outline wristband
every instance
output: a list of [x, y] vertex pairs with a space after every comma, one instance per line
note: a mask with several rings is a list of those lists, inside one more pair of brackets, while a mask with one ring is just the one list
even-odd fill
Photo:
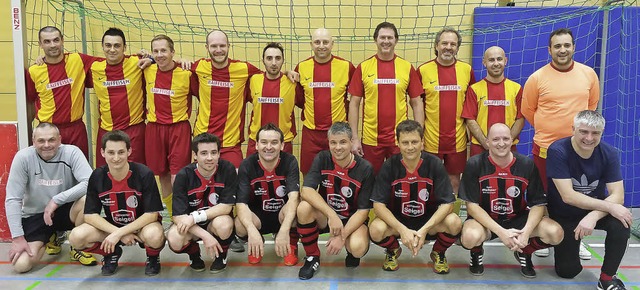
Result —
[[205, 211], [194, 211], [189, 214], [194, 218], [194, 222], [196, 223], [200, 223], [206, 221], [207, 221], [207, 216]]

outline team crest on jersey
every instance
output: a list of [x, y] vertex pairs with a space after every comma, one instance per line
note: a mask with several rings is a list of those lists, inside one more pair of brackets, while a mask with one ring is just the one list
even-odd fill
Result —
[[283, 199], [279, 199], [271, 198], [272, 199], [264, 200], [263, 203], [263, 211], [270, 212], [278, 212], [283, 207], [285, 203]]
[[123, 209], [111, 212], [112, 218], [115, 223], [124, 226], [134, 221], [136, 218], [135, 212], [130, 210]]
[[519, 196], [521, 192], [520, 193], [520, 188], [519, 188], [515, 186], [510, 186], [506, 191], [507, 195], [513, 198], [515, 198]]
[[328, 194], [327, 197], [327, 202], [330, 207], [336, 211], [341, 211], [348, 210], [348, 204], [345, 198], [340, 195], [336, 194]]
[[276, 187], [275, 193], [276, 191], [276, 196], [281, 197], [281, 198], [285, 196], [286, 194], [286, 187], [284, 185], [280, 185], [277, 189]]
[[512, 201], [511, 199], [503, 198], [497, 198], [491, 201], [491, 212], [502, 215], [503, 214], [510, 214], [514, 212]]
[[137, 208], [139, 203], [137, 197], [135, 195], [131, 195], [133, 196], [128, 197], [126, 201], [126, 205], [131, 208]]
[[429, 193], [427, 189], [426, 188], [419, 190], [418, 197], [423, 201], [428, 201], [429, 195]]
[[213, 193], [208, 196], [209, 201], [209, 204], [213, 205], [217, 205], [218, 204], [219, 196], [217, 193]]
[[421, 203], [417, 201], [410, 201], [402, 204], [402, 213], [406, 216], [413, 217], [417, 217], [421, 216], [425, 213], [425, 209], [424, 204]]
[[352, 189], [349, 187], [345, 186], [341, 188], [341, 193], [344, 197], [349, 198], [351, 198], [353, 194]]

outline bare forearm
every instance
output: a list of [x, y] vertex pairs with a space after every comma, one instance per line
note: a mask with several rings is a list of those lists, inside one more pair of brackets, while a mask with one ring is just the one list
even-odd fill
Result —
[[467, 211], [473, 218], [475, 220], [483, 226], [488, 229], [493, 233], [497, 233], [504, 229], [490, 217], [488, 213], [477, 204], [473, 203], [467, 202]]
[[511, 128], [510, 133], [513, 140], [517, 139], [522, 130], [524, 126], [524, 119], [522, 118], [520, 118], [515, 121]]
[[467, 119], [466, 121], [467, 127], [471, 133], [474, 138], [481, 144], [481, 146], [485, 147], [486, 139], [486, 137], [476, 120], [471, 119]]
[[424, 121], [425, 117], [423, 104], [422, 99], [421, 97], [417, 97], [415, 98], [411, 98], [410, 100], [410, 104], [412, 108], [413, 112], [414, 120], [420, 124], [424, 127]]
[[158, 220], [158, 215], [157, 211], [152, 213], [145, 213], [132, 222], [120, 228], [121, 233], [124, 235], [128, 234], [133, 233], [141, 229], [145, 226], [149, 224]]
[[368, 217], [369, 213], [369, 210], [357, 210], [356, 213], [351, 216], [344, 227], [342, 231], [343, 232], [343, 236], [347, 237], [349, 236], [362, 225], [363, 225]]
[[229, 204], [218, 204], [210, 208], [205, 211], [208, 220], [212, 220], [216, 217], [223, 215], [228, 215], [231, 211], [233, 207], [233, 205]]
[[446, 217], [447, 215], [453, 211], [453, 203], [449, 203], [451, 204], [444, 204], [440, 205], [436, 211], [432, 216], [422, 228], [423, 230], [427, 230], [427, 231], [432, 228], [436, 225], [441, 223]]
[[401, 228], [406, 227], [401, 223], [400, 223], [386, 206], [384, 203], [374, 202], [374, 211], [377, 217], [381, 219], [388, 225], [392, 228], [397, 230], [399, 233]]
[[100, 230], [109, 234], [110, 234], [118, 230], [118, 227], [117, 227], [110, 223], [108, 221], [98, 214], [85, 214], [84, 217], [84, 221], [88, 224]]
[[337, 215], [333, 209], [324, 201], [320, 195], [315, 189], [308, 187], [303, 187], [300, 193], [302, 200], [307, 202], [315, 209], [323, 213], [326, 217], [330, 217], [334, 215]]
[[539, 206], [535, 206], [530, 209], [528, 215], [527, 221], [525, 225], [522, 229], [524, 233], [526, 233], [528, 237], [538, 224], [539, 224], [543, 217], [545, 212], [546, 206], [540, 205]]
[[350, 126], [352, 130], [354, 140], [358, 139], [358, 126], [359, 118], [361, 97], [358, 97], [352, 96], [350, 101], [349, 104], [348, 121]]
[[296, 213], [299, 202], [299, 193], [297, 192], [290, 192], [289, 195], [289, 199], [286, 204], [285, 207], [284, 217], [281, 226], [281, 230], [285, 230], [288, 231], [291, 227], [296, 216]]

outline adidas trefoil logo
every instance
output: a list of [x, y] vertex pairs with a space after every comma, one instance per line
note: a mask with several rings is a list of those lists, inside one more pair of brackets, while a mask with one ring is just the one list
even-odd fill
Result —
[[588, 195], [597, 188], [598, 184], [599, 184], [599, 180], [595, 180], [594, 182], [590, 183], [588, 181], [586, 175], [583, 174], [580, 181], [577, 180], [573, 178], [571, 178], [573, 189], [578, 192]]

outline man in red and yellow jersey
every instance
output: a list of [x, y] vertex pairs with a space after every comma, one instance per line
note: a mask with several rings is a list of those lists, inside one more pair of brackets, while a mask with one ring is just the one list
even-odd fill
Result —
[[199, 106], [193, 134], [196, 136], [204, 132], [212, 133], [221, 139], [221, 146], [220, 150], [221, 158], [232, 162], [237, 169], [243, 157], [240, 145], [244, 140], [245, 92], [250, 77], [261, 72], [258, 68], [250, 63], [227, 58], [230, 46], [227, 36], [223, 31], [215, 30], [207, 34], [206, 45], [211, 59], [203, 59], [196, 61], [192, 67], [193, 77], [196, 81], [192, 81], [192, 91], [196, 93], [199, 99]]
[[[102, 36], [102, 46], [105, 56], [105, 60], [93, 62], [90, 69], [87, 86], [93, 87], [98, 99], [100, 116], [98, 133], [96, 145], [96, 152], [100, 152], [102, 136], [108, 132], [115, 130], [122, 130], [131, 138], [131, 154], [128, 160], [145, 164], [144, 142], [145, 134], [144, 111], [144, 83], [143, 72], [138, 66], [139, 58], [135, 56], [125, 56], [126, 40], [123, 31], [117, 28], [109, 28]], [[105, 158], [96, 155], [96, 168], [106, 165]]]
[[466, 130], [462, 116], [463, 105], [467, 88], [476, 81], [470, 64], [459, 61], [456, 58], [462, 39], [458, 31], [452, 28], [446, 27], [437, 33], [434, 43], [436, 58], [419, 66], [418, 71], [425, 91], [425, 123], [424, 150], [435, 155], [443, 160], [455, 193], [457, 194], [460, 181], [460, 174], [464, 171], [467, 155], [467, 141]]
[[265, 73], [253, 76], [250, 81], [249, 95], [248, 98], [251, 102], [253, 106], [250, 125], [248, 130], [249, 138], [247, 148], [247, 157], [257, 151], [256, 134], [260, 128], [267, 124], [272, 123], [282, 130], [284, 138], [284, 145], [283, 152], [292, 153], [292, 141], [296, 134], [294, 110], [295, 102], [296, 84], [287, 78], [281, 71], [282, 66], [284, 62], [284, 49], [280, 43], [271, 42], [267, 44], [263, 50], [263, 63], [265, 67]]
[[[421, 124], [424, 124], [424, 112], [421, 96], [424, 92], [419, 77], [413, 65], [395, 54], [395, 47], [398, 41], [398, 31], [394, 24], [387, 22], [382, 22], [376, 27], [373, 36], [377, 46], [377, 54], [358, 65], [350, 83], [348, 91], [351, 95], [348, 119], [353, 132], [353, 153], [363, 157], [371, 163], [376, 173], [379, 171], [385, 159], [399, 152], [395, 138], [395, 129], [400, 122], [407, 119], [407, 106], [406, 93], [410, 98], [409, 103], [412, 107], [414, 120]], [[358, 137], [358, 125], [360, 110], [360, 103], [363, 99], [363, 116], [362, 141]]]
[[[31, 121], [34, 117], [41, 122], [53, 123], [58, 127], [63, 143], [75, 145], [88, 157], [88, 140], [86, 127], [82, 119], [84, 112], [84, 97], [86, 73], [93, 62], [96, 58], [88, 55], [77, 53], [64, 53], [64, 37], [58, 28], [51, 26], [40, 28], [38, 45], [44, 50], [44, 64], [31, 66], [27, 71], [26, 80], [26, 89], [29, 112], [28, 116]], [[35, 112], [32, 111], [35, 104]]]
[[512, 150], [516, 150], [515, 144], [517, 144], [519, 135], [524, 125], [524, 119], [520, 111], [522, 95], [522, 89], [521, 85], [506, 78], [504, 74], [504, 70], [507, 63], [507, 58], [503, 49], [497, 46], [492, 46], [485, 51], [482, 63], [487, 69], [487, 76], [483, 79], [469, 87], [466, 94], [462, 116], [465, 120], [468, 129], [472, 136], [472, 141], [469, 155], [473, 156], [488, 150], [487, 144], [486, 140], [489, 128], [496, 123], [502, 123], [509, 127], [511, 136], [513, 143]]
[[348, 104], [347, 93], [347, 87], [355, 70], [354, 65], [349, 61], [333, 55], [331, 53], [334, 42], [330, 31], [324, 28], [318, 28], [312, 33], [311, 47], [315, 55], [299, 63], [295, 69], [300, 75], [300, 81], [297, 87], [296, 98], [296, 105], [303, 109], [303, 122], [300, 158], [300, 170], [304, 175], [308, 172], [316, 154], [321, 151], [329, 149], [327, 133], [333, 123], [342, 121], [346, 121]]
[[552, 62], [539, 69], [530, 76], [524, 86], [521, 112], [535, 130], [533, 148], [532, 150], [534, 161], [539, 171], [545, 190], [547, 189], [546, 163], [547, 149], [552, 142], [572, 135], [573, 118], [579, 112], [586, 109], [595, 110], [599, 100], [600, 91], [598, 77], [593, 69], [583, 64], [573, 61], [573, 55], [575, 48], [575, 42], [571, 30], [564, 28], [552, 31], [549, 40], [548, 51], [552, 58]]
[[181, 68], [173, 59], [175, 53], [173, 40], [165, 35], [158, 35], [151, 40], [152, 54], [156, 62], [144, 70], [144, 76], [146, 83], [147, 111], [147, 126], [145, 132], [145, 143], [154, 145], [146, 148], [145, 153], [147, 165], [159, 178], [161, 186], [162, 199], [170, 215], [172, 214], [172, 186], [176, 175], [180, 170], [191, 162], [190, 147], [191, 126], [189, 121], [191, 106], [191, 97], [190, 84], [192, 72]]

